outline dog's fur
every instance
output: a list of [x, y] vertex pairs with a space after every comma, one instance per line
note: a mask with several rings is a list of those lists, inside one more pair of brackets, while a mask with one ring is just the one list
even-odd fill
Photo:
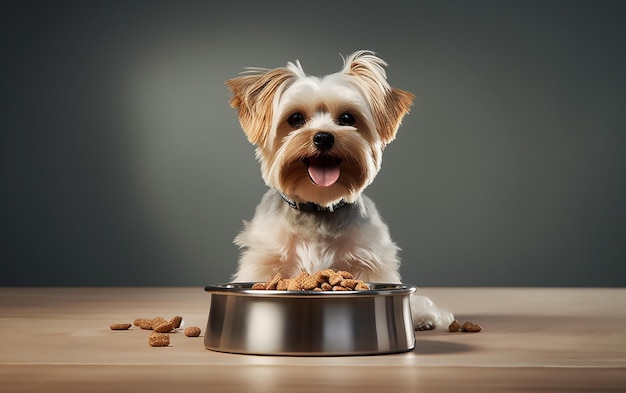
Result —
[[[349, 271], [358, 278], [368, 282], [400, 283], [398, 249], [372, 201], [361, 193], [380, 171], [384, 147], [394, 139], [404, 115], [408, 113], [414, 97], [411, 93], [392, 87], [387, 82], [384, 61], [370, 51], [358, 51], [345, 58], [343, 70], [320, 78], [306, 75], [299, 62], [289, 62], [285, 68], [267, 69], [253, 68], [226, 82], [233, 94], [229, 104], [238, 111], [240, 124], [251, 143], [255, 145], [263, 179], [270, 188], [257, 208], [253, 220], [248, 223], [234, 241], [242, 250], [238, 268], [232, 279], [236, 281], [267, 281], [279, 272], [284, 277], [293, 277], [303, 271], [311, 273], [327, 268]], [[451, 323], [453, 315], [439, 309], [426, 296], [414, 295], [410, 298], [415, 329], [429, 329]]]

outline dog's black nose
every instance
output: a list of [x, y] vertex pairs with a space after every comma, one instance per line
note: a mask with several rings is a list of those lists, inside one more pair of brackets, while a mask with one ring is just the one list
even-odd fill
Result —
[[328, 150], [333, 147], [334, 142], [334, 138], [333, 134], [326, 132], [319, 132], [314, 135], [313, 140], [314, 145], [321, 150]]

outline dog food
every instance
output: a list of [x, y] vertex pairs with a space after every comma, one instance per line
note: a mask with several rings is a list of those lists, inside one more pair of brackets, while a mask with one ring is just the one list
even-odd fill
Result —
[[139, 318], [134, 320], [133, 324], [138, 327], [145, 330], [151, 330], [152, 328], [152, 319]]
[[478, 325], [473, 323], [473, 322], [468, 321], [464, 323], [461, 328], [466, 332], [479, 332], [481, 331], [481, 327]]
[[[182, 326], [183, 317], [178, 315], [169, 320], [169, 321], [162, 317], [158, 316], [151, 319], [143, 318], [138, 318], [133, 321], [133, 324], [127, 323], [115, 323], [110, 325], [111, 330], [127, 330], [133, 325], [134, 325], [144, 330], [151, 330], [152, 332], [148, 339], [148, 344], [153, 347], [165, 347], [170, 345], [170, 337], [169, 333], [173, 333]], [[193, 326], [185, 329], [184, 332], [185, 336], [190, 337], [198, 337], [201, 333], [201, 328]]]
[[155, 317], [151, 320], [151, 324], [150, 329], [153, 330], [158, 326], [165, 323], [169, 322], [169, 321], [162, 317], [158, 316], [156, 317]]
[[133, 324], [138, 327], [145, 330], [153, 330], [160, 333], [166, 333], [171, 331], [180, 327], [182, 320], [182, 316], [176, 316], [168, 321], [162, 317], [158, 316], [152, 319], [139, 318], [134, 320]]
[[110, 329], [113, 330], [128, 330], [131, 326], [131, 324], [127, 323], [115, 323], [110, 325]]
[[153, 332], [149, 337], [148, 342], [150, 346], [155, 347], [164, 347], [169, 346], [170, 342], [170, 338], [168, 334], [164, 333]]
[[182, 320], [182, 316], [174, 316], [170, 321], [173, 327], [173, 329], [177, 329], [181, 326]]
[[198, 327], [192, 326], [184, 329], [184, 332], [185, 336], [190, 337], [196, 337], [200, 336], [201, 332], [201, 329]]
[[455, 320], [449, 325], [448, 330], [451, 332], [456, 332], [460, 330], [461, 326], [457, 320]]
[[276, 290], [299, 291], [303, 290], [324, 291], [351, 291], [368, 290], [369, 286], [364, 281], [355, 279], [351, 273], [344, 271], [335, 271], [332, 269], [325, 269], [311, 274], [304, 272], [293, 278], [283, 278], [281, 274], [277, 273], [272, 279], [264, 283], [260, 282], [252, 285], [251, 289], [256, 290]]
[[482, 330], [480, 326], [470, 321], [464, 322], [461, 326], [457, 320], [455, 320], [449, 325], [448, 330], [451, 332], [459, 332], [457, 331], [466, 332], [479, 332]]
[[171, 322], [167, 321], [168, 322], [163, 322], [158, 324], [154, 326], [153, 331], [159, 333], [168, 333], [174, 330], [173, 324]]

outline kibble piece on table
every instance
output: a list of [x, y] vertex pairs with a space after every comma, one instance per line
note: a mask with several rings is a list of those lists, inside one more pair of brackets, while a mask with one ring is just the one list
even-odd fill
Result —
[[464, 322], [461, 326], [457, 320], [455, 320], [448, 326], [448, 330], [451, 332], [480, 332], [482, 328], [478, 325], [470, 321]]
[[152, 319], [138, 318], [134, 320], [133, 324], [138, 327], [145, 330], [151, 330], [152, 328]]
[[451, 332], [457, 332], [459, 331], [461, 327], [458, 321], [456, 320], [455, 320], [449, 325], [448, 330]]
[[474, 322], [466, 321], [462, 326], [463, 331], [468, 332], [479, 332], [481, 331], [481, 327], [479, 325], [472, 323]]
[[155, 347], [162, 347], [169, 346], [170, 342], [170, 339], [168, 334], [164, 333], [152, 333], [149, 337], [148, 342], [150, 346]]
[[115, 323], [110, 325], [110, 329], [113, 330], [128, 330], [131, 326], [131, 324], [127, 323]]
[[177, 329], [181, 326], [182, 320], [183, 319], [182, 316], [176, 316], [171, 319], [170, 318], [170, 323], [172, 323], [173, 327], [173, 329]]
[[175, 329], [174, 328], [172, 322], [163, 322], [153, 327], [153, 331], [159, 333], [168, 333]]
[[198, 327], [193, 326], [185, 328], [184, 332], [185, 336], [190, 337], [197, 337], [200, 335], [201, 331], [202, 330]]
[[151, 321], [151, 329], [153, 329], [159, 325], [169, 322], [169, 321], [162, 317], [158, 316], [156, 317], [154, 317]]

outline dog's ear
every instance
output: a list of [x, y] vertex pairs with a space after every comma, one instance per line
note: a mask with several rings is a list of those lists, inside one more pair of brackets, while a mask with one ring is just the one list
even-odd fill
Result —
[[377, 129], [379, 131], [381, 138], [385, 144], [389, 143], [395, 138], [397, 131], [401, 124], [403, 118], [409, 111], [415, 96], [408, 92], [395, 88], [391, 88], [390, 92], [384, 95], [383, 102], [378, 102], [374, 104], [374, 117]]
[[409, 111], [415, 96], [408, 92], [395, 88], [390, 87], [386, 79], [386, 73], [384, 68], [387, 64], [381, 59], [368, 51], [357, 51], [345, 59], [343, 72], [354, 77], [354, 79], [363, 92], [370, 105], [377, 130], [384, 144], [391, 142], [394, 138], [403, 118]]
[[293, 73], [285, 68], [278, 68], [271, 70], [255, 68], [238, 77], [225, 81], [233, 95], [230, 100], [231, 107], [237, 109], [240, 123], [250, 142], [255, 145], [260, 145], [264, 144], [272, 123], [274, 97], [281, 92], [286, 82], [293, 77]]

